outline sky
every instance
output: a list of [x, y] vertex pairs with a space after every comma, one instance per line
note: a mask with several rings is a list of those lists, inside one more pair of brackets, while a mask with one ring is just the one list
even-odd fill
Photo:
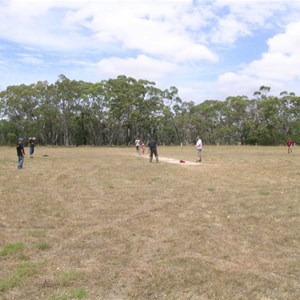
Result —
[[230, 96], [246, 96], [252, 99], [253, 93], [263, 86], [271, 87], [270, 95], [278, 96], [284, 91], [300, 94], [300, 1], [294, 0], [213, 0], [93, 0], [66, 0], [62, 1], [50, 0], [0, 0], [0, 91], [12, 85], [30, 84], [42, 81], [55, 82], [61, 74], [72, 80], [81, 80], [93, 83], [123, 75], [137, 79], [143, 79], [155, 82], [155, 86], [163, 90], [175, 86], [178, 90], [178, 95], [184, 101], [192, 101], [197, 104], [207, 100], [224, 100]]

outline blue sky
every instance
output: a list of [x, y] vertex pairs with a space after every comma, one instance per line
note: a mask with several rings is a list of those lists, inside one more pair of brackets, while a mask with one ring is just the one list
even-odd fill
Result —
[[254, 92], [262, 85], [271, 86], [271, 95], [278, 95], [283, 91], [294, 92], [300, 96], [300, 1], [230, 0], [201, 1], [183, 0], [93, 0], [65, 1], [47, 0], [30, 1], [24, 0], [0, 0], [0, 91], [10, 85], [29, 84], [41, 81], [55, 82], [62, 73], [70, 79], [97, 82], [122, 75], [154, 81], [157, 87], [163, 89], [173, 86], [177, 87], [182, 100], [200, 103], [207, 99], [224, 100], [229, 96], [245, 95], [251, 98]]

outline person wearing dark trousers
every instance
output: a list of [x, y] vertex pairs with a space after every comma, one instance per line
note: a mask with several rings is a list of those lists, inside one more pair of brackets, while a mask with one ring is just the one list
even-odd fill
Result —
[[18, 169], [22, 169], [23, 167], [24, 160], [25, 154], [25, 152], [23, 142], [23, 138], [19, 138], [18, 141], [18, 143], [16, 147], [17, 151], [18, 161]]
[[199, 135], [197, 137], [196, 147], [198, 156], [198, 160], [195, 162], [202, 162], [202, 150], [203, 146], [202, 141]]
[[29, 140], [30, 154], [30, 158], [33, 158], [33, 154], [35, 149], [35, 137], [30, 137]]
[[150, 158], [149, 162], [151, 163], [153, 159], [153, 156], [155, 156], [156, 160], [156, 162], [159, 162], [157, 149], [157, 145], [156, 141], [152, 138], [151, 138], [148, 143], [148, 146], [150, 150]]

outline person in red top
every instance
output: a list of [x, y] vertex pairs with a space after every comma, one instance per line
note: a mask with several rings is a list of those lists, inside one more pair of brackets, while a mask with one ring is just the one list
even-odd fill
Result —
[[286, 143], [286, 144], [288, 148], [288, 154], [292, 153], [292, 148], [294, 145], [294, 143], [289, 137]]
[[143, 142], [141, 146], [142, 153], [144, 156], [145, 150], [145, 144]]

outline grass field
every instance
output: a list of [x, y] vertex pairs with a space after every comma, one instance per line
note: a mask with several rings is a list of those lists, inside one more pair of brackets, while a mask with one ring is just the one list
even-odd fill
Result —
[[[203, 153], [203, 163], [196, 166], [161, 162], [149, 164], [148, 159], [136, 156], [134, 148], [96, 148], [88, 147], [66, 148], [36, 147], [35, 157], [31, 160], [27, 155], [23, 170], [17, 170], [17, 160], [15, 148], [0, 147], [0, 300], [38, 300], [103, 299], [205, 299], [295, 300], [300, 298], [300, 148], [295, 147], [293, 155], [288, 155], [286, 147], [206, 146]], [[159, 155], [171, 158], [196, 161], [196, 152], [193, 146], [181, 147], [158, 147]]]

